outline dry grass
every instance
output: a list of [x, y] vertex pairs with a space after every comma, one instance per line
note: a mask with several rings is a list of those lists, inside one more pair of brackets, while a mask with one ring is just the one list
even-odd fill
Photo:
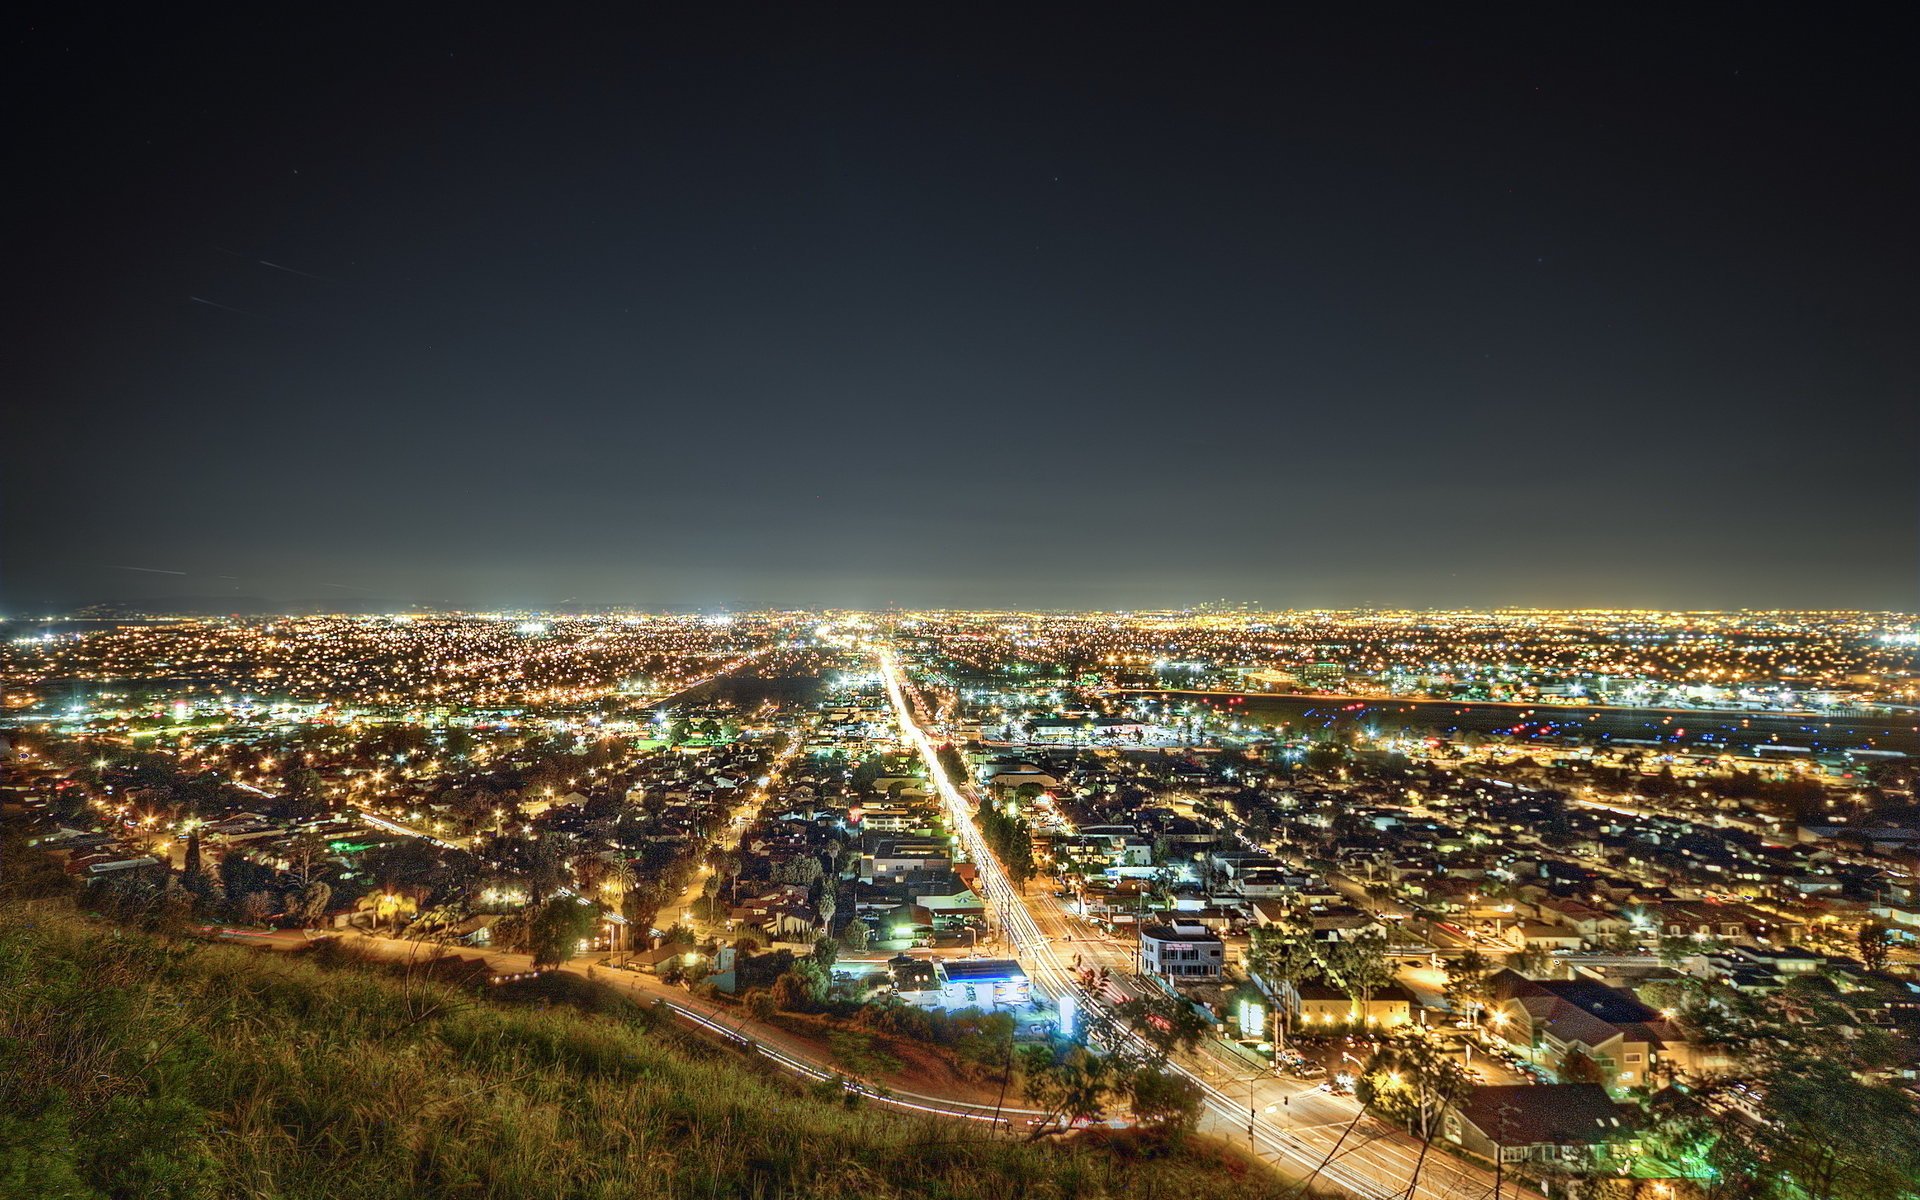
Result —
[[625, 1008], [602, 1014], [502, 1006], [436, 983], [228, 947], [174, 944], [71, 917], [0, 912], [0, 1196], [187, 1196], [349, 1200], [462, 1197], [538, 1200], [547, 1197], [938, 1197], [953, 1200], [1100, 1200], [1105, 1197], [1254, 1197], [1280, 1194], [1275, 1178], [1206, 1142], [1155, 1155], [1118, 1145], [1024, 1145], [958, 1126], [830, 1101]]

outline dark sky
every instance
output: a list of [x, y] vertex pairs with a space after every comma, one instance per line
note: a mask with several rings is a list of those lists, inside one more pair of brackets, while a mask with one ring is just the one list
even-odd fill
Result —
[[1514, 604], [1920, 607], [1920, 257], [1911, 44], [1893, 29], [1748, 8], [1621, 20], [1607, 6], [1536, 6], [1468, 16], [1425, 5], [1336, 28], [1263, 6], [1245, 16], [900, 3], [865, 14], [819, 5], [781, 15], [692, 3], [617, 17], [490, 16], [473, 7], [256, 5], [215, 20], [156, 6], [55, 6], [11, 26], [14, 242], [8, 268], [0, 612], [38, 613], [90, 601], [202, 596], [388, 604], [1167, 606], [1223, 598], [1274, 606]]

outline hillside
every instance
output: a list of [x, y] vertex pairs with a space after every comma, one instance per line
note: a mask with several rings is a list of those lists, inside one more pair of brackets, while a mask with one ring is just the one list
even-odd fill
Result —
[[226, 946], [171, 942], [65, 915], [36, 915], [0, 908], [0, 1197], [274, 1197], [343, 1200], [431, 1197], [940, 1197], [949, 1199], [1273, 1196], [1277, 1181], [1207, 1141], [1157, 1155], [1134, 1145], [1027, 1145], [820, 1096], [664, 1025], [624, 1001], [609, 1001], [603, 1013], [508, 1005], [437, 983]]

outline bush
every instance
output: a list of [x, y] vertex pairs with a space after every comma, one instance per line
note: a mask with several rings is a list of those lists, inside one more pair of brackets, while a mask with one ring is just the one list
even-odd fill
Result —
[[828, 989], [826, 973], [816, 964], [809, 960], [799, 960], [776, 980], [771, 992], [771, 997], [776, 1006], [783, 1011], [802, 1013], [817, 1012], [825, 1005]]

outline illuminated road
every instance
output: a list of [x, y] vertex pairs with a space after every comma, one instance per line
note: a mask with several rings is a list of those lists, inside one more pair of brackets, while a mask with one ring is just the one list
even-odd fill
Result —
[[348, 812], [378, 829], [403, 836], [420, 839], [445, 849], [467, 850], [472, 842], [473, 838], [443, 838], [403, 822], [374, 813], [367, 809], [358, 807], [349, 807]]
[[[1419, 1168], [1418, 1185], [1410, 1189], [1422, 1148], [1414, 1137], [1359, 1114], [1359, 1106], [1300, 1081], [1252, 1071], [1211, 1044], [1195, 1054], [1176, 1054], [1167, 1065], [1199, 1086], [1204, 1096], [1203, 1128], [1227, 1140], [1245, 1139], [1255, 1153], [1292, 1174], [1318, 1172], [1317, 1179], [1368, 1200], [1478, 1200], [1493, 1193], [1494, 1176], [1433, 1148]], [[1124, 990], [1131, 990], [1132, 954], [1126, 944], [1100, 938], [1047, 892], [1031, 898], [1015, 889], [986, 845], [973, 818], [975, 803], [969, 780], [961, 786], [947, 776], [929, 735], [915, 723], [902, 689], [902, 672], [892, 648], [881, 646], [875, 652], [904, 739], [920, 754], [969, 860], [978, 870], [982, 893], [1036, 989], [1057, 1001], [1072, 996], [1083, 1011], [1111, 1014], [1108, 1004], [1079, 986], [1070, 959], [1077, 952], [1084, 965], [1106, 966]], [[1513, 1195], [1533, 1195], [1509, 1184]], [[1326, 1161], [1338, 1144], [1338, 1157]]]
[[[767, 773], [757, 780], [752, 790], [729, 815], [728, 821], [714, 841], [714, 847], [728, 851], [737, 849], [746, 830], [753, 825], [773, 791], [780, 787], [786, 769], [797, 754], [804, 739], [796, 730], [786, 734], [786, 745], [775, 757]], [[690, 920], [690, 906], [703, 891], [711, 869], [703, 863], [682, 893], [657, 913], [654, 919], [654, 928], [669, 929], [677, 922]]]

